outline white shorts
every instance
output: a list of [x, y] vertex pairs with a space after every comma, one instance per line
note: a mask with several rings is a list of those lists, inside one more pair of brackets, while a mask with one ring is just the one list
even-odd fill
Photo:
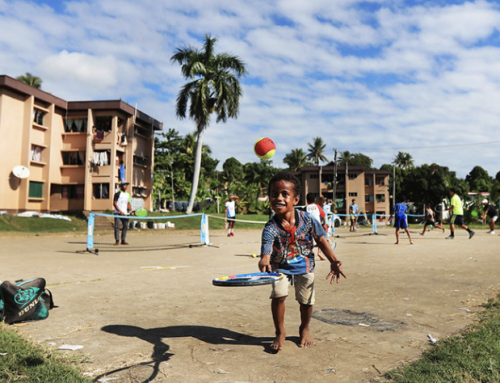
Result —
[[[308, 273], [289, 277], [294, 278], [295, 296], [296, 300], [301, 304], [309, 305], [313, 305], [315, 302], [314, 275], [314, 273]], [[288, 276], [285, 274], [281, 281], [274, 283], [270, 299], [278, 298], [287, 297], [290, 283]]]
[[498, 218], [498, 216], [495, 216], [491, 218], [491, 222], [496, 222], [496, 221]]

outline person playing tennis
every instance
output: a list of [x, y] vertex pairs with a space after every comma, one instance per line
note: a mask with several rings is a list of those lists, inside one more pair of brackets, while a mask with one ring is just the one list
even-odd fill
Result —
[[126, 241], [126, 236], [128, 228], [129, 223], [129, 219], [125, 217], [127, 217], [129, 213], [132, 209], [131, 204], [131, 197], [127, 190], [129, 184], [126, 180], [122, 180], [120, 184], [120, 190], [114, 196], [114, 214], [121, 217], [115, 217], [114, 227], [115, 239], [115, 245], [120, 245], [120, 224], [122, 225], [121, 236], [121, 245], [129, 245]]
[[400, 244], [399, 243], [399, 235], [400, 229], [404, 229], [408, 236], [411, 245], [413, 245], [412, 239], [408, 227], [406, 212], [408, 208], [406, 204], [406, 199], [405, 195], [400, 197], [400, 202], [395, 205], [394, 210], [389, 219], [390, 221], [394, 214], [394, 223], [396, 239], [396, 245]]
[[483, 199], [482, 203], [484, 207], [484, 212], [480, 219], [484, 220], [488, 215], [490, 218], [489, 225], [491, 230], [487, 233], [494, 235], [495, 233], [495, 223], [498, 217], [498, 212], [495, 205], [489, 203], [488, 199]]
[[234, 227], [236, 214], [235, 211], [235, 197], [231, 195], [230, 195], [228, 200], [225, 204], [225, 214], [228, 231], [228, 237], [234, 237]]
[[422, 233], [419, 234], [423, 236], [424, 236], [427, 228], [429, 226], [431, 226], [439, 228], [443, 230], [444, 234], [445, 230], [440, 223], [436, 223], [435, 218], [435, 213], [431, 208], [429, 203], [425, 203], [425, 220], [424, 227]]
[[469, 233], [469, 240], [474, 236], [475, 232], [471, 230], [464, 224], [463, 211], [463, 204], [460, 198], [456, 193], [456, 189], [450, 187], [450, 194], [451, 198], [450, 202], [451, 206], [448, 210], [453, 213], [450, 219], [450, 228], [451, 234], [445, 239], [454, 239], [455, 229], [455, 225], [458, 225]]
[[271, 345], [271, 350], [277, 352], [283, 349], [286, 336], [284, 325], [285, 305], [290, 283], [295, 286], [295, 298], [300, 303], [301, 324], [299, 329], [300, 339], [300, 347], [311, 347], [313, 343], [309, 327], [315, 301], [314, 274], [315, 263], [313, 250], [314, 240], [331, 263], [330, 272], [327, 277], [332, 284], [335, 280], [339, 282], [340, 276], [346, 277], [341, 268], [342, 263], [337, 259], [326, 238], [326, 234], [321, 224], [308, 213], [304, 211], [294, 209], [300, 200], [301, 182], [292, 174], [288, 172], [280, 172], [271, 178], [268, 189], [271, 206], [276, 215], [265, 225], [262, 235], [261, 258], [258, 265], [261, 272], [275, 272], [282, 273], [286, 276], [279, 282], [273, 284], [271, 296], [271, 305], [276, 337]]
[[352, 199], [352, 203], [349, 207], [350, 223], [351, 223], [350, 227], [350, 231], [355, 232], [353, 231], [357, 231], [357, 227], [356, 229], [357, 223], [357, 218], [358, 206], [355, 199]]

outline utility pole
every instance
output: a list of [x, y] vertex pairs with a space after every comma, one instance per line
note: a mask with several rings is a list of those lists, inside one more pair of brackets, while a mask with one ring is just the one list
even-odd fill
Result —
[[395, 206], [396, 202], [396, 178], [395, 173], [396, 175], [395, 169], [395, 165], [393, 165], [393, 207]]
[[337, 153], [338, 153], [337, 149], [334, 149], [334, 154], [335, 152], [334, 159], [334, 169], [333, 188], [333, 201], [336, 205], [336, 199], [337, 181]]

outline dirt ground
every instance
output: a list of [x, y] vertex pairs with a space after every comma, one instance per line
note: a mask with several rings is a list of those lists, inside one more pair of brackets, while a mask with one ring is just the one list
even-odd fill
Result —
[[[499, 238], [480, 231], [469, 241], [466, 231], [458, 231], [455, 240], [445, 240], [445, 235], [436, 230], [423, 237], [413, 232], [415, 245], [410, 246], [404, 234], [400, 246], [395, 246], [393, 230], [380, 230], [381, 236], [365, 235], [368, 231], [352, 234], [342, 227], [336, 252], [348, 277], [338, 285], [331, 285], [324, 281], [329, 268], [326, 262], [318, 262], [316, 270], [316, 314], [310, 325], [316, 345], [308, 350], [297, 347], [299, 320], [298, 304], [290, 296], [287, 302], [286, 325], [288, 338], [284, 350], [277, 354], [268, 353], [273, 331], [269, 300], [270, 286], [229, 288], [212, 286], [211, 280], [219, 276], [256, 271], [257, 260], [251, 257], [252, 253], [259, 253], [260, 231], [236, 231], [235, 238], [227, 238], [223, 232], [210, 233], [212, 242], [219, 247], [140, 251], [101, 250], [99, 255], [75, 253], [85, 248], [85, 236], [0, 236], [0, 280], [26, 279], [37, 276], [46, 278], [58, 306], [46, 321], [32, 322], [18, 328], [41, 343], [83, 345], [84, 349], [74, 352], [88, 355], [90, 362], [82, 366], [93, 378], [118, 377], [112, 382], [307, 382], [312, 380], [339, 382], [368, 382], [388, 370], [417, 358], [429, 345], [427, 334], [439, 339], [455, 333], [474, 321], [481, 304], [500, 290]], [[146, 266], [177, 267], [152, 270], [141, 268]]]

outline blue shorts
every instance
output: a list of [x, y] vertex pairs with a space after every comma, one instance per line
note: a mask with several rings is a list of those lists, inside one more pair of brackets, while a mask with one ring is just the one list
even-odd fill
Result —
[[407, 218], [404, 214], [403, 216], [395, 216], [394, 219], [394, 227], [396, 228], [400, 228], [404, 229], [408, 228]]

